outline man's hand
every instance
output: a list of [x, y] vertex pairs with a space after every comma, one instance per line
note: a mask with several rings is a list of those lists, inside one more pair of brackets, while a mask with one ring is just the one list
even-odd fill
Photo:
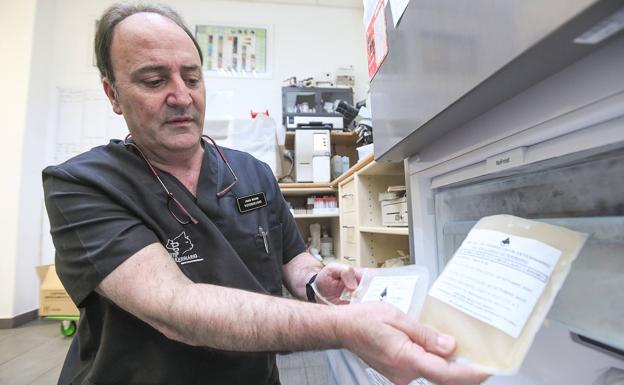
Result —
[[334, 304], [346, 304], [349, 302], [340, 300], [340, 296], [345, 289], [352, 291], [356, 289], [362, 277], [362, 269], [352, 267], [347, 265], [336, 263], [330, 263], [319, 272], [315, 281], [315, 285], [318, 292], [326, 300]]
[[447, 361], [455, 349], [455, 340], [409, 318], [394, 306], [383, 303], [366, 303], [337, 308], [342, 313], [336, 326], [336, 332], [339, 339], [345, 343], [345, 347], [352, 351], [373, 368], [385, 376], [396, 385], [405, 385], [417, 378], [423, 377], [439, 385], [473, 385], [485, 381], [487, 375], [469, 367], [456, 364]]

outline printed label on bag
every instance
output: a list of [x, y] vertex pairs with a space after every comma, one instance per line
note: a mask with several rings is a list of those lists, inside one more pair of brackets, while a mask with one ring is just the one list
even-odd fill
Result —
[[380, 301], [387, 302], [397, 307], [405, 313], [408, 313], [411, 303], [418, 276], [377, 276], [372, 278], [369, 287], [363, 296], [361, 302], [378, 302]]
[[497, 231], [480, 229], [472, 229], [431, 289], [429, 295], [473, 317], [498, 329], [515, 338], [519, 336], [527, 320], [539, 298], [561, 254], [560, 250], [536, 240], [512, 235]]

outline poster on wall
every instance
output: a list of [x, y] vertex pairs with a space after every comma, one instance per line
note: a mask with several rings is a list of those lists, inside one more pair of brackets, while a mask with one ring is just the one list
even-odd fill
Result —
[[267, 50], [267, 38], [268, 32], [267, 28], [240, 27], [208, 25], [197, 25], [195, 31], [196, 38], [204, 56], [203, 68], [208, 74], [221, 75], [268, 75]]
[[367, 27], [366, 36], [366, 42], [368, 61], [368, 68], [369, 80], [372, 80], [383, 62], [388, 52], [387, 34], [384, 8], [384, 0], [379, 0], [376, 8]]

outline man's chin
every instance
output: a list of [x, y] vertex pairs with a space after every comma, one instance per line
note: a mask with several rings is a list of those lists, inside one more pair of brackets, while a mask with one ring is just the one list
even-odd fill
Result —
[[202, 133], [195, 129], [193, 130], [186, 129], [188, 130], [175, 130], [168, 135], [165, 139], [164, 137], [162, 142], [172, 149], [175, 148], [180, 149], [184, 149], [191, 148], [198, 145], [200, 142], [201, 134]]

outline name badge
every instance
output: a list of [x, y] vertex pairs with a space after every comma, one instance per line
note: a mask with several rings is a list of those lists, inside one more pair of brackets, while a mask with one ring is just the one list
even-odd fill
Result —
[[238, 209], [241, 214], [244, 213], [267, 206], [267, 201], [264, 192], [260, 192], [254, 194], [238, 198], [236, 199], [237, 203]]

